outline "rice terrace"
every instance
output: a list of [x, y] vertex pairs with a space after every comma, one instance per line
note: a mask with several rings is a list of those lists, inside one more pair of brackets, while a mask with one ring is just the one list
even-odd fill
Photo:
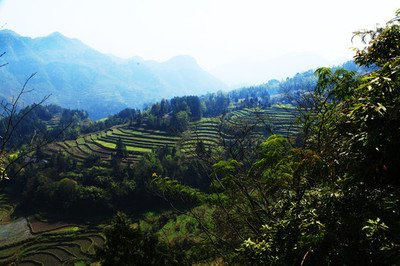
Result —
[[[221, 118], [203, 118], [202, 120], [191, 123], [188, 130], [179, 135], [170, 134], [161, 130], [154, 130], [147, 128], [145, 124], [141, 127], [136, 127], [133, 125], [121, 125], [115, 126], [107, 130], [81, 136], [75, 140], [68, 140], [61, 142], [50, 144], [48, 149], [50, 153], [64, 152], [79, 162], [82, 162], [87, 156], [94, 155], [100, 156], [103, 160], [110, 160], [112, 152], [114, 154], [118, 139], [123, 142], [128, 152], [128, 156], [124, 159], [126, 163], [133, 163], [138, 162], [141, 156], [159, 147], [174, 147], [181, 150], [189, 155], [194, 148], [196, 143], [201, 141], [208, 147], [218, 146], [222, 137], [230, 138], [220, 130]], [[292, 108], [277, 107], [273, 107], [265, 110], [259, 109], [245, 109], [228, 113], [223, 122], [231, 126], [241, 126], [249, 123], [254, 117], [258, 117], [258, 128], [259, 136], [263, 138], [271, 134], [280, 134], [294, 138], [299, 131], [300, 127], [295, 121], [296, 115], [296, 110]]]
[[0, 265], [48, 266], [59, 265], [89, 266], [182, 265], [398, 265], [400, 257], [400, 10], [392, 0], [319, 1], [207, 0], [197, 1], [167, 0], [126, 1], [86, 0], [0, 0]]

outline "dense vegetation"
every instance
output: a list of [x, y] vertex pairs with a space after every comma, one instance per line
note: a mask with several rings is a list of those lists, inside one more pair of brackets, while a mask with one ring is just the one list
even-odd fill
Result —
[[[106, 242], [99, 244], [94, 258], [94, 232], [83, 231], [91, 251], [83, 261], [97, 260], [106, 265], [154, 264], [161, 265], [202, 263], [264, 265], [312, 265], [316, 264], [351, 265], [396, 264], [399, 260], [400, 200], [400, 117], [400, 11], [395, 18], [384, 27], [371, 31], [362, 31], [355, 34], [367, 42], [365, 48], [357, 51], [354, 60], [359, 66], [348, 63], [344, 68], [321, 68], [314, 73], [306, 72], [281, 82], [275, 81], [256, 87], [245, 88], [227, 93], [177, 97], [154, 104], [143, 111], [128, 109], [95, 123], [88, 121], [84, 111], [62, 111], [54, 106], [36, 108], [26, 120], [35, 130], [60, 131], [62, 140], [36, 149], [26, 158], [31, 164], [25, 165], [26, 160], [14, 162], [5, 170], [12, 180], [3, 180], [4, 192], [18, 200], [16, 211], [87, 222], [104, 221], [121, 209], [134, 219], [134, 223], [124, 213], [117, 213], [110, 224], [102, 227]], [[16, 253], [7, 246], [0, 258], [7, 262], [18, 259]], [[41, 254], [55, 253], [54, 245], [47, 245]], [[17, 246], [25, 257], [33, 256], [25, 246]], [[13, 155], [3, 153], [0, 162], [4, 165]], [[60, 130], [59, 126], [72, 119], [71, 128]], [[64, 241], [72, 244], [78, 238], [74, 235]], [[28, 227], [22, 222], [17, 222], [14, 227]], [[23, 235], [25, 241], [31, 241], [32, 235]], [[13, 146], [22, 146], [16, 141]]]
[[362, 66], [375, 66], [376, 70], [360, 75], [353, 71], [323, 68], [316, 71], [318, 81], [314, 90], [301, 96], [304, 100], [300, 104], [300, 118], [303, 123], [302, 147], [293, 147], [284, 137], [273, 135], [260, 145], [257, 156], [250, 164], [243, 160], [228, 157], [212, 164], [211, 182], [217, 194], [206, 194], [192, 190], [170, 179], [157, 176], [154, 183], [160, 190], [170, 194], [172, 198], [194, 201], [214, 210], [210, 221], [198, 217], [200, 225], [206, 227], [208, 241], [215, 255], [223, 257], [225, 261], [239, 261], [244, 264], [277, 264], [281, 265], [304, 264], [393, 264], [399, 260], [399, 183], [400, 169], [399, 136], [400, 130], [399, 57], [400, 18], [400, 12], [386, 27], [357, 33], [363, 40], [369, 38], [366, 48], [356, 52], [355, 61]]

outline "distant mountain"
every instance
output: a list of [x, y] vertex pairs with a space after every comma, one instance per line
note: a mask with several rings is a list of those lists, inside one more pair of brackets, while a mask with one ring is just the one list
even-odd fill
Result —
[[166, 97], [178, 96], [192, 94], [197, 95], [220, 89], [224, 89], [226, 85], [202, 69], [191, 56], [177, 56], [165, 62], [146, 61], [138, 57], [130, 59], [123, 59], [101, 53], [93, 49], [76, 39], [68, 38], [59, 33], [54, 33], [44, 37], [35, 38], [23, 37], [10, 30], [1, 30], [0, 35], [0, 53], [6, 52], [0, 63], [5, 62], [10, 64], [0, 69], [0, 98], [9, 98], [15, 95], [30, 74], [37, 71], [37, 75], [29, 82], [29, 88], [35, 88], [33, 92], [25, 95], [26, 105], [36, 101], [49, 94], [53, 95], [47, 101], [67, 108], [82, 109], [87, 110], [92, 118], [97, 119], [117, 112], [127, 107], [141, 107], [145, 104]]

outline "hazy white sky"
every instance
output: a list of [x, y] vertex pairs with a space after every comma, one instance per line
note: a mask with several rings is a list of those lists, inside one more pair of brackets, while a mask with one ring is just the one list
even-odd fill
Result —
[[57, 30], [69, 37], [74, 37], [101, 51], [123, 57], [140, 56], [146, 59], [165, 60], [178, 54], [187, 54], [196, 58], [202, 67], [209, 70], [227, 63], [245, 61], [263, 61], [290, 53], [312, 52], [332, 61], [351, 57], [351, 37], [354, 30], [373, 27], [377, 22], [382, 23], [393, 17], [395, 10], [400, 7], [398, 0], [337, 0], [333, 1], [311, 0], [145, 0], [0, 0], [0, 22], [20, 34], [34, 37], [46, 35]]

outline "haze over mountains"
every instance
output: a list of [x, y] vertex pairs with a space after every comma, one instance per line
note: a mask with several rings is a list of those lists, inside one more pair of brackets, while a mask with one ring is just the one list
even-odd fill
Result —
[[197, 95], [226, 88], [224, 83], [202, 69], [192, 57], [183, 55], [174, 57], [165, 62], [147, 61], [137, 57], [129, 59], [123, 59], [101, 53], [93, 49], [76, 39], [68, 38], [59, 33], [54, 33], [45, 37], [34, 38], [24, 37], [10, 30], [1, 30], [0, 35], [0, 46], [1, 52], [7, 52], [1, 59], [1, 63], [8, 62], [7, 66], [0, 68], [0, 80], [1, 86], [0, 97], [8, 99], [19, 91], [30, 74], [37, 72], [36, 76], [29, 82], [29, 89], [36, 89], [24, 96], [25, 103], [29, 104], [38, 100], [47, 95], [52, 94], [48, 102], [58, 104], [64, 107], [87, 110], [92, 118], [97, 119], [117, 112], [126, 107], [141, 107], [145, 104], [165, 97], [169, 97], [193, 94]]
[[229, 87], [236, 88], [242, 86], [247, 86], [257, 84], [262, 84], [271, 79], [283, 79], [294, 75], [297, 73], [310, 69], [315, 69], [319, 67], [329, 66], [339, 64], [350, 59], [343, 58], [334, 62], [328, 60], [316, 53], [308, 52], [300, 52], [298, 53], [291, 53], [275, 57], [268, 60], [249, 60], [251, 59], [243, 60], [237, 60], [230, 63], [226, 63], [211, 70], [211, 73], [226, 83]]

